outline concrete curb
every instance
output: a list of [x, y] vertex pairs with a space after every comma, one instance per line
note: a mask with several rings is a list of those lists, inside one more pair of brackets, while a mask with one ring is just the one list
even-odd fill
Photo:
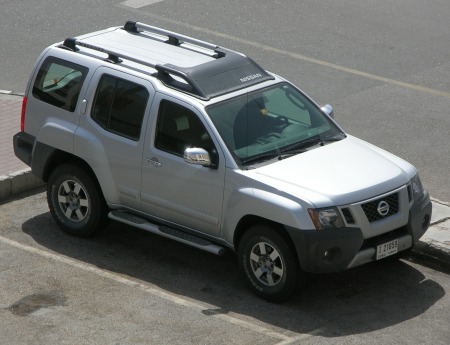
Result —
[[427, 263], [450, 269], [450, 204], [436, 199], [432, 198], [433, 206], [433, 214], [430, 227], [427, 231], [415, 246], [413, 250], [414, 255]]
[[0, 90], [0, 94], [16, 96], [24, 96], [24, 93], [22, 92], [17, 92], [6, 90]]
[[450, 269], [450, 254], [447, 249], [441, 246], [439, 242], [431, 242], [419, 240], [414, 247], [412, 251], [413, 256], [417, 257], [417, 258], [426, 263], [434, 266], [438, 266], [446, 269]]
[[28, 168], [23, 170], [12, 173], [8, 175], [4, 175], [0, 176], [0, 200], [14, 195], [23, 192], [45, 185], [45, 183], [34, 175], [32, 173], [30, 168]]

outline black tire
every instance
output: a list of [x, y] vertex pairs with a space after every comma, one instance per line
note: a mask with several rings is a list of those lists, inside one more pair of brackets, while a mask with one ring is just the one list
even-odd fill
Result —
[[249, 229], [243, 236], [239, 244], [238, 253], [240, 270], [242, 270], [252, 291], [258, 296], [266, 300], [273, 302], [281, 302], [289, 299], [296, 290], [301, 273], [295, 251], [286, 238], [279, 233], [281, 229], [275, 227], [264, 225], [256, 225]]
[[53, 170], [49, 178], [47, 185], [47, 200], [50, 211], [54, 219], [61, 229], [70, 234], [80, 237], [86, 237], [91, 236], [99, 232], [107, 223], [107, 207], [99, 187], [94, 179], [77, 165], [66, 164], [60, 166]]

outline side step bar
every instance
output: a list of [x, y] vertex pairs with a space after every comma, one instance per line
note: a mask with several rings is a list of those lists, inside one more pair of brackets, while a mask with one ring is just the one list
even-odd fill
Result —
[[125, 211], [111, 211], [108, 215], [109, 218], [150, 232], [194, 247], [217, 255], [223, 255], [225, 252], [225, 248], [217, 245], [209, 241], [191, 234], [172, 228], [165, 226], [153, 224], [141, 217]]

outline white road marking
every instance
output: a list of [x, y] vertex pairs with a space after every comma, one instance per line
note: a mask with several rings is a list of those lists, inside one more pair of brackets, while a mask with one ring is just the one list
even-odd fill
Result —
[[164, 0], [128, 0], [121, 3], [121, 4], [135, 9], [150, 5], [163, 1]]
[[269, 329], [237, 318], [229, 315], [211, 312], [209, 311], [220, 310], [218, 307], [202, 303], [198, 301], [187, 299], [175, 294], [168, 292], [148, 283], [144, 283], [126, 276], [106, 270], [84, 262], [37, 248], [0, 236], [0, 241], [8, 245], [27, 252], [61, 263], [89, 272], [118, 283], [125, 285], [129, 287], [136, 288], [152, 295], [176, 304], [201, 312], [210, 317], [217, 318], [230, 323], [255, 332], [272, 338], [281, 340], [283, 344], [293, 338]]
[[302, 341], [306, 341], [309, 337], [310, 338], [314, 336], [311, 334], [300, 334], [300, 335], [284, 340], [274, 345], [297, 345], [302, 343]]

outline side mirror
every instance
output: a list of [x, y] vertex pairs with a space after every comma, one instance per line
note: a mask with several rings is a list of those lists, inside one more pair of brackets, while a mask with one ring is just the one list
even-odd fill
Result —
[[184, 152], [184, 158], [185, 162], [195, 165], [201, 165], [207, 167], [211, 166], [212, 165], [210, 155], [207, 151], [201, 148], [187, 148]]
[[324, 105], [326, 106], [321, 107], [321, 110], [331, 118], [334, 119], [334, 114], [332, 106], [329, 104]]

